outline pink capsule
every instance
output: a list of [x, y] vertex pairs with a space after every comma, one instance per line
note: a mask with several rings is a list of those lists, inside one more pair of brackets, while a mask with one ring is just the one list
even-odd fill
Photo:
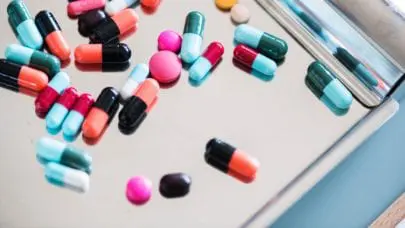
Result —
[[106, 0], [78, 0], [80, 1], [75, 1], [68, 4], [67, 9], [69, 15], [72, 16], [77, 16], [85, 13], [91, 10], [95, 9], [99, 9], [104, 7], [106, 2]]

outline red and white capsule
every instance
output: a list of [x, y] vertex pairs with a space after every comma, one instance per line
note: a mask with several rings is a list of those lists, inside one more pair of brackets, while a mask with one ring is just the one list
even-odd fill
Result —
[[212, 42], [207, 48], [202, 55], [195, 62], [191, 67], [189, 70], [189, 77], [194, 81], [201, 81], [209, 72], [214, 66], [218, 64], [224, 53], [224, 48], [222, 44], [218, 42]]

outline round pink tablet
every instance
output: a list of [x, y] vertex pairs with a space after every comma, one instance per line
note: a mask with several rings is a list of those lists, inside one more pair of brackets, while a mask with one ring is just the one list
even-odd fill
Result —
[[173, 52], [177, 54], [180, 52], [182, 41], [182, 37], [177, 33], [173, 31], [169, 30], [166, 30], [161, 33], [160, 34], [158, 38], [158, 50], [161, 51], [165, 50]]
[[135, 176], [128, 180], [127, 186], [126, 189], [126, 195], [128, 200], [132, 203], [136, 205], [141, 205], [146, 203], [150, 199], [152, 192], [152, 184], [150, 180], [145, 177], [141, 176]]
[[152, 77], [161, 83], [170, 83], [175, 81], [179, 78], [181, 73], [182, 65], [181, 61], [177, 55], [172, 52], [168, 51], [159, 51], [152, 56], [149, 62], [150, 74], [151, 72]]

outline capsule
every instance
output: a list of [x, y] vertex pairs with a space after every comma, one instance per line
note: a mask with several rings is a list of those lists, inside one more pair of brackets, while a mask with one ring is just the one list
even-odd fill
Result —
[[19, 92], [22, 90], [27, 90], [35, 92], [39, 92], [46, 87], [48, 82], [48, 78], [46, 74], [42, 72], [32, 68], [14, 63], [8, 61], [4, 59], [0, 59], [0, 83], [4, 86], [14, 91]]
[[76, 89], [72, 87], [68, 87], [70, 88], [65, 89], [61, 96], [58, 99], [47, 114], [45, 119], [46, 123], [46, 127], [49, 133], [52, 134], [57, 134], [61, 128], [64, 121], [68, 113], [72, 108], [76, 101], [79, 95]]
[[74, 169], [52, 162], [45, 164], [45, 177], [48, 182], [56, 186], [63, 187], [67, 188], [80, 193], [86, 193], [89, 189], [89, 185], [90, 179], [88, 174], [84, 172]]
[[207, 163], [219, 170], [245, 183], [250, 183], [256, 178], [256, 174], [259, 167], [259, 162], [254, 158], [253, 158], [232, 146], [231, 145], [216, 138], [212, 138], [206, 145], [205, 159]]
[[340, 109], [347, 109], [351, 106], [353, 98], [352, 95], [346, 88], [335, 76], [328, 68], [319, 61], [315, 61], [308, 67], [307, 76], [307, 82], [314, 88], [322, 92], [316, 94], [321, 100], [324, 95], [326, 99], [329, 99], [333, 105]]
[[17, 37], [22, 44], [27, 47], [34, 49], [38, 49], [42, 48], [43, 44], [43, 39], [37, 27], [36, 26], [28, 9], [22, 0], [14, 0], [9, 3], [7, 8], [7, 12], [9, 17], [9, 22], [11, 26], [17, 35]]
[[112, 17], [107, 19], [105, 22], [96, 27], [93, 34], [89, 37], [92, 43], [108, 43], [114, 40], [128, 31], [132, 29], [137, 27], [138, 25], [139, 16], [137, 14], [134, 9], [124, 9]]
[[149, 69], [148, 65], [144, 64], [139, 64], [135, 66], [126, 82], [122, 88], [120, 92], [121, 99], [126, 102], [134, 93], [140, 84], [148, 77], [149, 73]]
[[52, 106], [56, 101], [60, 95], [70, 84], [70, 79], [68, 75], [64, 72], [59, 72], [59, 73], [55, 75], [53, 79], [48, 83], [47, 87], [40, 92], [35, 101], [35, 111], [38, 117], [43, 118], [45, 117]]
[[205, 18], [203, 14], [197, 11], [193, 11], [188, 14], [186, 20], [183, 35], [183, 40], [180, 55], [182, 60], [187, 63], [192, 63], [199, 57], [201, 53], [201, 49], [205, 24]]
[[42, 137], [37, 141], [36, 146], [36, 151], [38, 160], [42, 161], [42, 164], [47, 164], [45, 163], [52, 162], [57, 163], [68, 167], [82, 171], [90, 174], [92, 169], [92, 157], [87, 153], [85, 151], [57, 140], [45, 137]]
[[35, 22], [41, 34], [45, 41], [47, 47], [50, 52], [61, 60], [64, 61], [69, 59], [71, 51], [69, 46], [62, 34], [61, 29], [56, 19], [52, 13], [48, 11], [41, 11], [36, 15]]
[[78, 46], [75, 50], [75, 61], [79, 63], [86, 64], [91, 64], [112, 63], [119, 63], [126, 62], [130, 59], [131, 55], [131, 49], [125, 44], [121, 43], [119, 44], [83, 44]]
[[254, 50], [242, 44], [239, 44], [234, 50], [234, 59], [243, 65], [251, 69], [253, 69], [267, 76], [272, 76], [277, 68], [277, 64], [272, 60], [259, 53], [258, 53]]
[[142, 6], [147, 8], [150, 9], [154, 10], [159, 6], [160, 2], [160, 0], [141, 0], [141, 4]]
[[156, 103], [158, 99], [159, 85], [157, 81], [153, 79], [146, 79], [141, 85], [134, 95], [129, 99], [122, 109], [119, 114], [119, 128], [125, 132], [131, 132], [135, 130], [143, 120]]
[[369, 85], [375, 87], [379, 85], [379, 83], [378, 79], [374, 76], [372, 74], [361, 62], [352, 55], [345, 49], [340, 47], [339, 46], [334, 54], [334, 55], [346, 68], [358, 77]]
[[90, 139], [95, 139], [101, 136], [104, 130], [115, 115], [119, 107], [119, 93], [113, 87], [108, 87], [103, 89], [87, 116], [83, 124], [82, 129], [84, 137]]
[[80, 34], [86, 37], [88, 37], [98, 25], [106, 21], [108, 17], [106, 13], [102, 10], [92, 10], [85, 14], [79, 16], [78, 21], [78, 29]]
[[105, 6], [105, 11], [111, 16], [112, 16], [121, 11], [133, 5], [138, 2], [140, 1], [138, 0], [113, 0], [108, 2], [107, 2]]
[[78, 1], [72, 2], [68, 4], [67, 9], [68, 15], [73, 16], [78, 16], [87, 12], [91, 10], [104, 8], [103, 7], [105, 6], [106, 0], [87, 0], [85, 1], [82, 0]]
[[90, 94], [84, 93], [77, 100], [72, 109], [68, 114], [62, 125], [63, 136], [68, 139], [73, 138], [78, 135], [81, 129], [82, 124], [85, 118], [93, 105], [94, 101], [93, 97]]
[[202, 55], [194, 63], [189, 70], [190, 74], [189, 73], [190, 79], [191, 79], [195, 81], [199, 81], [203, 79], [215, 65], [219, 62], [221, 58], [224, 53], [224, 48], [222, 44], [218, 42], [212, 42], [207, 48]]
[[244, 24], [237, 26], [235, 31], [234, 38], [237, 42], [244, 44], [252, 48], [256, 49], [260, 53], [274, 60], [282, 60], [285, 56], [288, 50], [288, 46], [286, 42], [279, 38], [259, 30], [249, 25]]
[[7, 47], [5, 52], [5, 56], [7, 60], [20, 64], [24, 65], [28, 65], [33, 68], [40, 70], [47, 74], [51, 80], [53, 76], [60, 71], [61, 65], [59, 59], [52, 55], [16, 44], [12, 44]]

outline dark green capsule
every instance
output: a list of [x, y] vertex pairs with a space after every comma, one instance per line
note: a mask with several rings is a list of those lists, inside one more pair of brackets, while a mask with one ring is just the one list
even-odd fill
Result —
[[196, 34], [202, 37], [204, 32], [205, 24], [205, 16], [201, 13], [197, 11], [192, 11], [187, 15], [183, 34], [190, 33]]

